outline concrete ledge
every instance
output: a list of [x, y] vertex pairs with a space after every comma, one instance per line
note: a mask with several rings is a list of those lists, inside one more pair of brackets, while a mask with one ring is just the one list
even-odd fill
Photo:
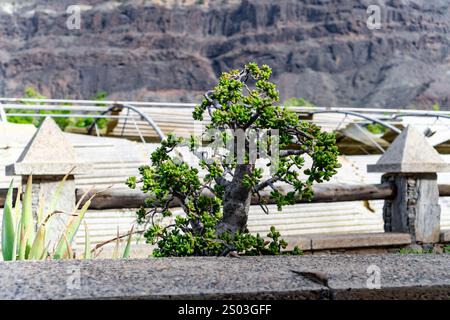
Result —
[[[311, 238], [307, 235], [303, 235], [305, 236], [282, 236], [281, 238], [285, 240], [288, 244], [287, 248], [285, 249], [288, 251], [292, 251], [297, 245], [301, 250], [306, 251], [310, 251], [311, 249]], [[272, 239], [267, 239], [270, 240]]]
[[[391, 254], [377, 255], [288, 256], [270, 257], [215, 258], [172, 258], [129, 260], [94, 260], [26, 262], [0, 262], [0, 299], [450, 299], [450, 254], [409, 255]], [[380, 289], [369, 289], [367, 284], [373, 280], [373, 270], [379, 270]]]
[[72, 170], [72, 174], [91, 174], [93, 170], [91, 165], [86, 163], [56, 163], [46, 162], [44, 163], [18, 163], [6, 166], [5, 169], [6, 175], [28, 175], [32, 173], [35, 176], [40, 176], [65, 175]]
[[369, 247], [392, 246], [407, 245], [411, 244], [411, 237], [409, 234], [401, 233], [370, 233], [368, 234], [360, 234], [338, 235], [319, 235], [311, 237], [311, 244], [312, 250], [321, 250], [343, 248], [356, 248]]
[[322, 234], [298, 236], [283, 237], [288, 243], [288, 250], [292, 250], [297, 244], [303, 251], [313, 251], [322, 250], [345, 249], [368, 248], [386, 247], [405, 246], [411, 244], [411, 235], [404, 233], [366, 233], [362, 234], [344, 234], [330, 235]]

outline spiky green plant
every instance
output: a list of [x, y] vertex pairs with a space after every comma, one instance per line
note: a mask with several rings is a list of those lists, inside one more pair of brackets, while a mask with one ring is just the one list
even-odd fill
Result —
[[50, 252], [49, 247], [49, 242], [47, 241], [48, 225], [51, 220], [56, 214], [55, 210], [65, 182], [69, 174], [63, 178], [58, 186], [50, 203], [49, 212], [44, 215], [44, 207], [43, 202], [46, 199], [40, 199], [38, 219], [35, 223], [33, 218], [32, 207], [32, 176], [29, 176], [23, 198], [20, 202], [20, 189], [17, 195], [17, 199], [13, 208], [13, 182], [11, 182], [7, 195], [4, 207], [2, 230], [2, 250], [3, 260], [7, 261], [18, 260], [40, 260], [48, 258], [52, 258], [57, 259], [70, 256], [68, 254], [71, 250], [70, 246], [82, 220], [90, 204], [91, 200], [90, 198], [79, 211], [77, 206], [73, 213], [73, 217], [59, 237], [58, 246], [54, 252]]
[[[3, 211], [2, 235], [1, 240], [3, 261], [26, 260], [61, 259], [76, 258], [71, 247], [76, 234], [81, 224], [94, 196], [87, 200], [83, 206], [79, 209], [87, 193], [82, 198], [75, 206], [70, 218], [61, 234], [57, 236], [56, 248], [50, 251], [49, 230], [48, 226], [53, 218], [60, 213], [55, 211], [66, 180], [70, 173], [68, 173], [59, 184], [52, 198], [47, 212], [44, 212], [45, 204], [46, 199], [41, 198], [38, 208], [38, 216], [35, 223], [32, 211], [32, 179], [31, 175], [28, 179], [22, 202], [20, 198], [21, 192], [20, 186], [17, 195], [14, 206], [13, 203], [13, 181], [9, 187]], [[85, 246], [84, 259], [92, 259], [89, 232], [85, 221]], [[132, 230], [129, 234], [128, 241], [123, 253], [122, 258], [129, 258]], [[119, 235], [117, 241], [119, 244]]]

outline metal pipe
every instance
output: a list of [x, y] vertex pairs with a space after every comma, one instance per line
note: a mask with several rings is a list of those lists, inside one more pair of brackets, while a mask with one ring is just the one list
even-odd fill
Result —
[[163, 140], [167, 137], [165, 135], [159, 127], [153, 120], [153, 119], [141, 111], [137, 108], [131, 105], [125, 104], [127, 105], [123, 105], [124, 107], [129, 109], [139, 114], [143, 120], [147, 121], [153, 128], [156, 132], [160, 138], [162, 140]]
[[7, 117], [5, 111], [1, 105], [0, 106], [0, 122], [7, 122]]
[[31, 110], [35, 110], [58, 111], [63, 111], [61, 110], [68, 111], [91, 111], [100, 112], [108, 109], [108, 106], [83, 106], [51, 105], [31, 105], [11, 104], [0, 104], [4, 109], [12, 109]]
[[176, 107], [189, 107], [191, 108], [196, 106], [196, 103], [189, 103], [157, 102], [147, 102], [125, 101], [115, 101], [107, 100], [103, 101], [95, 100], [88, 100], [54, 99], [45, 99], [23, 98], [0, 98], [0, 102], [19, 102], [48, 103], [62, 103], [85, 104], [95, 104], [116, 105], [120, 104], [124, 105], [127, 104], [131, 104], [139, 106], [160, 106], [171, 107], [169, 106]]
[[30, 117], [47, 117], [58, 118], [103, 118], [122, 119], [126, 119], [127, 117], [128, 116], [112, 115], [106, 115], [84, 114], [55, 114], [47, 113], [43, 114], [27, 113], [8, 113], [7, 116], [11, 116]]
[[[191, 108], [195, 107], [198, 103], [164, 102], [146, 102], [111, 100], [100, 101], [96, 100], [84, 100], [62, 99], [46, 99], [24, 98], [0, 98], [0, 102], [23, 102], [46, 103], [62, 103], [85, 104], [91, 104], [96, 105], [100, 104], [111, 105], [131, 105], [143, 107], [149, 106], [150, 107], [155, 106], [174, 107]], [[289, 106], [290, 109], [297, 112], [302, 112], [309, 113], [312, 111], [342, 111], [371, 113], [388, 114], [402, 114], [407, 113], [416, 115], [419, 114], [446, 115], [450, 115], [450, 111], [441, 111], [415, 110], [401, 109], [397, 108], [393, 109], [373, 108], [349, 107], [325, 107], [315, 106], [311, 107], [297, 106]]]
[[360, 113], [348, 111], [334, 110], [329, 110], [325, 111], [313, 111], [309, 113], [312, 114], [317, 114], [330, 113], [334, 113], [350, 115], [368, 120], [379, 124], [399, 134], [401, 133], [401, 130], [393, 126], [386, 122], [370, 116], [365, 115]]
[[[126, 108], [135, 112], [140, 116], [140, 119], [146, 121], [155, 131], [161, 140], [163, 140], [167, 137], [165, 135], [159, 127], [153, 120], [152, 118], [147, 115], [137, 108], [131, 105], [116, 105], [109, 107], [107, 110], [103, 111], [101, 115], [105, 117], [105, 114], [109, 113], [118, 108], [122, 109]], [[88, 131], [90, 134], [95, 124], [96, 126], [96, 121], [89, 127]], [[130, 117], [126, 116], [123, 118], [127, 119]], [[140, 134], [141, 135], [139, 131], [138, 134]]]
[[441, 118], [450, 119], [450, 115], [442, 114], [426, 113], [422, 113], [424, 114], [402, 114], [394, 115], [393, 114], [392, 119], [396, 119], [402, 117], [432, 117]]

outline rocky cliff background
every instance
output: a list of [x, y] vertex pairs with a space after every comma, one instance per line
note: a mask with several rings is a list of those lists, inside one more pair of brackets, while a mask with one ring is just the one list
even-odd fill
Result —
[[[197, 102], [202, 93], [216, 83], [218, 74], [225, 70], [242, 67], [248, 60], [268, 64], [274, 69], [274, 80], [279, 86], [282, 98], [303, 97], [321, 106], [428, 108], [438, 102], [442, 109], [450, 109], [450, 0], [270, 0], [213, 0], [95, 1], [68, 0], [50, 1], [40, 0], [18, 1], [2, 0], [0, 4], [0, 96], [21, 97], [26, 87], [32, 86], [45, 95], [54, 98], [90, 98], [100, 91], [107, 91], [113, 99]], [[81, 30], [68, 30], [66, 7], [74, 4], [82, 5]], [[366, 9], [371, 4], [381, 5], [381, 30], [368, 30], [366, 23], [368, 16]]]

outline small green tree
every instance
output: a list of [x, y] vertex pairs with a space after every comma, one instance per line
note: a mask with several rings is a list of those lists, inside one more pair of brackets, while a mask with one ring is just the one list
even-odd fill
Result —
[[[196, 137], [191, 137], [187, 143], [191, 152], [199, 158], [199, 167], [207, 173], [201, 178], [198, 168], [173, 155], [175, 148], [184, 142], [171, 134], [151, 156], [151, 165], [139, 168], [141, 178], [131, 177], [127, 182], [132, 189], [139, 185], [142, 191], [150, 194], [144, 206], [138, 212], [138, 221], [149, 224], [145, 236], [150, 243], [157, 243], [158, 247], [154, 252], [154, 256], [218, 255], [233, 251], [248, 254], [278, 254], [286, 245], [274, 227], [267, 236], [273, 240], [269, 242], [258, 236], [250, 235], [247, 230], [247, 219], [252, 198], [258, 202], [267, 214], [267, 198], [274, 199], [280, 211], [283, 205], [294, 204], [297, 198], [310, 199], [313, 195], [311, 184], [329, 179], [339, 166], [337, 159], [338, 153], [334, 134], [322, 132], [318, 126], [299, 120], [298, 116], [284, 107], [275, 105], [280, 98], [275, 84], [269, 81], [271, 70], [268, 66], [249, 63], [243, 69], [223, 73], [214, 89], [206, 93], [202, 102], [194, 109], [193, 118], [201, 122], [206, 112], [212, 120], [205, 128], [220, 133], [212, 138], [231, 147], [226, 154], [217, 153], [208, 159], [201, 151], [202, 146]], [[257, 145], [259, 150], [276, 146], [278, 151], [276, 156], [271, 153], [266, 164], [273, 168], [271, 176], [264, 179], [263, 170], [257, 167], [250, 151], [252, 145]], [[161, 224], [161, 217], [172, 216], [172, 205], [178, 205], [184, 210], [186, 216], [175, 216], [174, 223], [167, 225]], [[274, 130], [278, 132], [276, 139], [268, 140], [259, 139], [259, 133], [265, 130]], [[277, 187], [280, 182], [290, 186], [290, 192], [280, 192]], [[313, 160], [310, 168], [304, 168], [306, 154]], [[300, 179], [300, 170], [308, 177], [304, 181]], [[236, 131], [241, 133], [241, 143], [235, 135]], [[247, 150], [242, 156], [240, 148]]]

